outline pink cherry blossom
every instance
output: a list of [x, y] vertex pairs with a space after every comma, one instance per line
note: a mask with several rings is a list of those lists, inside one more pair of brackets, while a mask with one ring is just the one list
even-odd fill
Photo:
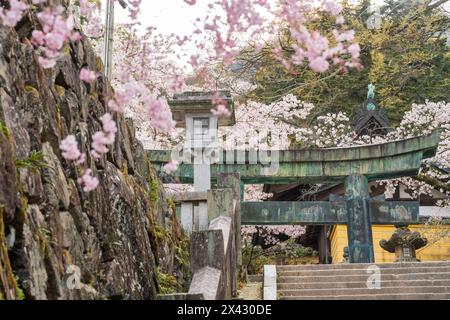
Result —
[[15, 27], [17, 23], [21, 20], [24, 12], [28, 7], [23, 1], [19, 0], [9, 0], [10, 9], [8, 10], [1, 8], [0, 9], [0, 19], [4, 26]]
[[352, 58], [356, 59], [359, 58], [360, 54], [360, 48], [359, 44], [353, 44], [349, 46], [347, 50], [351, 54]]
[[32, 32], [32, 37], [31, 41], [39, 55], [39, 62], [43, 68], [49, 68], [54, 67], [62, 49], [67, 41], [75, 41], [80, 39], [80, 33], [73, 31], [74, 26], [73, 15], [68, 15], [66, 19], [63, 15], [65, 11], [65, 8], [61, 6], [57, 6], [50, 9], [51, 8], [46, 8], [36, 14], [42, 25], [42, 30]]
[[230, 117], [231, 115], [230, 111], [227, 108], [224, 104], [220, 104], [216, 106], [216, 108], [211, 110], [212, 114], [218, 117]]
[[90, 192], [94, 190], [98, 187], [99, 183], [99, 180], [95, 177], [92, 176], [92, 171], [91, 169], [87, 169], [84, 174], [83, 176], [78, 179], [78, 184], [82, 187], [84, 192]]
[[340, 14], [342, 10], [342, 6], [334, 0], [327, 0], [322, 2], [323, 9], [326, 11], [329, 11], [332, 15], [336, 15]]
[[172, 161], [168, 163], [164, 166], [164, 171], [168, 174], [170, 174], [174, 172], [178, 169], [178, 162], [176, 161]]
[[144, 101], [151, 124], [157, 129], [163, 132], [169, 132], [175, 128], [175, 123], [172, 119], [172, 113], [168, 105], [166, 100], [161, 98], [157, 99], [151, 96], [144, 97]]
[[70, 160], [77, 160], [80, 156], [81, 154], [78, 148], [78, 144], [74, 135], [69, 135], [61, 142], [60, 147], [60, 148], [63, 152], [62, 154], [65, 159]]
[[177, 75], [172, 78], [171, 89], [174, 93], [178, 93], [183, 91], [183, 90], [186, 85], [184, 80], [183, 77]]
[[101, 131], [95, 132], [92, 138], [92, 148], [91, 154], [93, 154], [95, 158], [99, 158], [104, 154], [106, 154], [109, 150], [107, 147], [110, 141], [110, 139], [105, 132]]
[[111, 114], [107, 113], [100, 118], [100, 119], [102, 122], [104, 132], [108, 133], [109, 134], [115, 134], [117, 131], [117, 127], [115, 122], [113, 119]]
[[103, 130], [95, 133], [92, 137], [92, 147], [91, 154], [97, 159], [108, 152], [109, 150], [106, 146], [111, 145], [115, 142], [115, 135], [117, 132], [117, 127], [111, 115], [107, 113], [100, 118], [103, 126]]
[[322, 57], [317, 57], [310, 61], [309, 65], [311, 69], [315, 71], [320, 73], [324, 72], [329, 69], [329, 64], [327, 60]]
[[80, 79], [83, 81], [87, 83], [91, 83], [95, 81], [96, 80], [98, 76], [97, 73], [86, 68], [83, 68], [80, 72]]

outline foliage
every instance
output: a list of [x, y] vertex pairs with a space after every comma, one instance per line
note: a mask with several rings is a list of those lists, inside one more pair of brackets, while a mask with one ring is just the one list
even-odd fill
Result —
[[176, 277], [162, 272], [161, 271], [159, 267], [156, 270], [156, 276], [160, 294], [173, 294], [177, 292], [177, 282]]
[[190, 256], [190, 239], [187, 235], [183, 234], [182, 234], [180, 238], [175, 245], [174, 250], [175, 258], [180, 265], [181, 266], [189, 266]]
[[52, 242], [51, 239], [51, 231], [45, 228], [39, 228], [37, 234], [39, 242], [39, 248], [42, 255], [45, 256], [48, 254], [49, 247]]
[[244, 265], [248, 266], [247, 270], [248, 274], [261, 274], [263, 270], [264, 265], [271, 264], [286, 264], [291, 265], [314, 264], [318, 264], [318, 253], [314, 250], [312, 248], [304, 247], [295, 243], [295, 239], [291, 239], [274, 247], [266, 250], [264, 250], [258, 246], [252, 248], [252, 245], [247, 245], [243, 247], [242, 252]]
[[151, 190], [150, 197], [152, 203], [154, 207], [156, 207], [159, 197], [159, 185], [157, 180], [155, 179], [151, 179], [150, 182], [150, 186]]
[[9, 136], [9, 130], [5, 123], [4, 123], [0, 121], [0, 131], [7, 139]]
[[[424, 103], [426, 99], [434, 101], [449, 101], [450, 89], [450, 81], [448, 77], [450, 70], [450, 55], [448, 50], [446, 33], [450, 17], [438, 6], [428, 1], [389, 1], [381, 10], [381, 26], [377, 28], [369, 28], [366, 22], [370, 16], [369, 1], [363, 1], [356, 5], [345, 4], [343, 12], [348, 26], [356, 31], [356, 38], [361, 48], [361, 61], [365, 68], [361, 71], [352, 69], [347, 72], [330, 71], [323, 74], [316, 73], [302, 65], [295, 67], [293, 71], [287, 71], [281, 63], [272, 57], [270, 53], [273, 47], [281, 44], [286, 54], [292, 54], [289, 45], [292, 41], [292, 36], [289, 32], [281, 33], [277, 41], [268, 43], [263, 50], [259, 50], [251, 43], [241, 52], [235, 77], [246, 79], [257, 86], [247, 97], [254, 100], [267, 103], [279, 100], [286, 94], [293, 93], [303, 101], [312, 103], [319, 107], [311, 113], [310, 121], [329, 112], [343, 111], [351, 116], [354, 111], [366, 98], [366, 88], [369, 83], [375, 83], [378, 89], [377, 98], [381, 105], [387, 109], [389, 117], [393, 120], [394, 124], [399, 122], [405, 111], [409, 110], [411, 103]], [[325, 15], [312, 22], [312, 26], [324, 33], [331, 33], [333, 20]]]
[[165, 240], [166, 240], [170, 239], [171, 233], [170, 235], [170, 231], [169, 231], [164, 228], [157, 225], [155, 225], [154, 232], [155, 230], [155, 235], [156, 239], [160, 242], [162, 242]]
[[44, 160], [44, 158], [42, 152], [38, 151], [32, 151], [30, 155], [27, 159], [23, 160], [16, 160], [15, 165], [16, 163], [16, 167], [20, 168], [35, 169], [40, 169], [48, 166]]
[[[25, 295], [19, 283], [20, 283], [19, 279], [17, 275], [14, 275], [14, 277], [16, 284], [15, 290], [16, 294], [16, 299], [19, 300], [25, 300]], [[1, 301], [1, 296], [0, 299]]]

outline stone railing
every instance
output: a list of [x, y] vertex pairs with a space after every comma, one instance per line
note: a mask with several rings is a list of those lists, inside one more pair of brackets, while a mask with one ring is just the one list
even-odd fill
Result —
[[209, 226], [207, 230], [193, 231], [190, 238], [191, 264], [193, 275], [188, 293], [182, 294], [160, 296], [160, 299], [169, 300], [229, 300], [237, 296], [237, 276], [240, 264], [240, 219], [240, 188], [239, 175], [223, 175], [217, 184], [221, 189], [208, 190], [207, 195], [207, 201]]
[[275, 265], [266, 265], [264, 266], [263, 287], [263, 300], [277, 300], [277, 270]]

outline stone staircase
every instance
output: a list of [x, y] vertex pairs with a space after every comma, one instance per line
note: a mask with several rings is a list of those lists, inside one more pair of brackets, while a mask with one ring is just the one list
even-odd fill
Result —
[[444, 262], [401, 263], [389, 264], [377, 264], [380, 272], [380, 284], [379, 289], [369, 289], [367, 283], [370, 276], [374, 274], [373, 271], [368, 270], [369, 264], [308, 265], [304, 266], [276, 266], [277, 279], [276, 283], [278, 299], [284, 300], [401, 300], [450, 299], [450, 261]]

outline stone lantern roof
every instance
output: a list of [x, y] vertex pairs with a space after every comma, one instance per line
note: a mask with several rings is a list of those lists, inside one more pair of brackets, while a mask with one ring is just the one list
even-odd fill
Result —
[[[216, 93], [216, 92], [199, 91], [199, 92], [190, 91], [188, 92], [184, 92], [180, 94], [175, 94], [172, 99], [168, 101], [170, 107], [172, 111], [175, 122], [176, 120], [177, 127], [186, 127], [186, 114], [211, 114], [211, 109], [214, 108], [212, 101]], [[219, 91], [218, 93], [220, 98], [226, 103], [227, 107], [231, 114], [231, 117], [223, 117], [219, 119], [218, 124], [220, 126], [231, 126], [236, 124], [234, 103], [230, 91]]]

